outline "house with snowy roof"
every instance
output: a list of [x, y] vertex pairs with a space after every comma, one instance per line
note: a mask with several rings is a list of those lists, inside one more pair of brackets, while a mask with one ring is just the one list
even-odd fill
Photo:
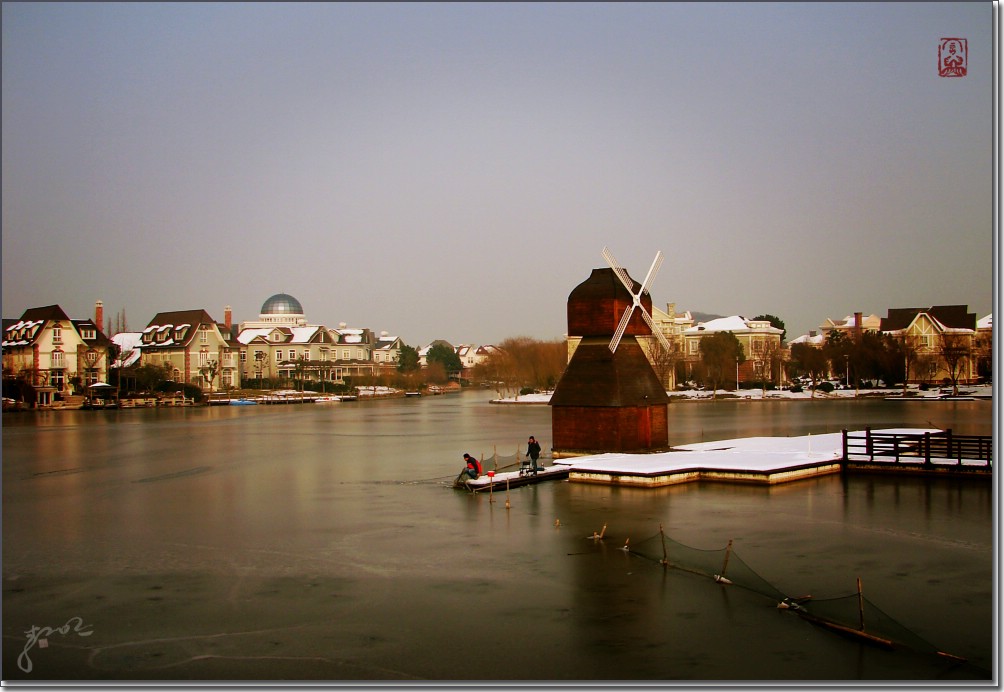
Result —
[[51, 406], [57, 398], [73, 393], [75, 381], [79, 377], [80, 394], [90, 385], [106, 382], [112, 344], [99, 327], [103, 318], [102, 301], [96, 301], [95, 318], [71, 319], [59, 305], [30, 308], [23, 313], [20, 319], [9, 324], [4, 329], [2, 347], [4, 376], [24, 377], [36, 390], [36, 405]]
[[856, 312], [852, 315], [848, 315], [842, 320], [835, 320], [828, 318], [820, 325], [819, 330], [824, 342], [832, 331], [840, 332], [849, 338], [860, 332], [877, 332], [881, 330], [881, 318], [874, 314], [864, 316], [862, 312]]
[[963, 348], [967, 352], [959, 363], [957, 375], [960, 384], [973, 384], [978, 377], [974, 350], [976, 346], [977, 324], [976, 314], [969, 312], [966, 305], [945, 305], [926, 308], [901, 308], [889, 309], [886, 317], [881, 319], [881, 332], [909, 343], [916, 352], [916, 364], [911, 373], [910, 382], [939, 382], [952, 377], [944, 355], [946, 349]]
[[768, 320], [748, 319], [742, 316], [735, 315], [698, 323], [682, 331], [683, 345], [683, 358], [689, 369], [701, 360], [700, 343], [703, 338], [719, 332], [731, 332], [742, 346], [746, 359], [738, 368], [738, 382], [784, 375], [776, 362], [782, 355], [781, 339], [783, 330], [773, 326]]
[[263, 304], [257, 320], [243, 322], [238, 326], [237, 340], [241, 346], [241, 367], [244, 379], [292, 379], [301, 377], [320, 381], [342, 383], [348, 378], [373, 375], [374, 371], [373, 353], [374, 339], [371, 330], [363, 328], [350, 328], [343, 322], [335, 329], [309, 323], [299, 300], [288, 294], [280, 293], [269, 297]]
[[386, 331], [382, 331], [373, 346], [372, 355], [373, 361], [378, 365], [396, 365], [399, 360], [404, 343], [399, 337], [390, 335]]
[[205, 309], [158, 312], [141, 333], [139, 347], [142, 353], [141, 363], [165, 367], [174, 381], [193, 384], [205, 389], [211, 389], [218, 385], [224, 388], [238, 386], [240, 382], [239, 343], [230, 340], [227, 325], [217, 323]]

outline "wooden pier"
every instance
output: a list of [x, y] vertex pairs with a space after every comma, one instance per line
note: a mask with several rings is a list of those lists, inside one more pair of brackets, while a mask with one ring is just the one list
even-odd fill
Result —
[[842, 430], [842, 467], [844, 471], [863, 472], [904, 472], [921, 474], [956, 475], [992, 475], [993, 436], [973, 435], [955, 435], [951, 429], [936, 432], [904, 433], [875, 432], [868, 428], [864, 431], [852, 432]]

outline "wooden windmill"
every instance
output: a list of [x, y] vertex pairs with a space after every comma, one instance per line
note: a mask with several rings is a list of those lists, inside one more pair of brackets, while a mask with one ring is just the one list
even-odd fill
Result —
[[649, 289], [663, 261], [662, 253], [658, 252], [643, 284], [635, 282], [607, 249], [601, 253], [611, 267], [594, 269], [589, 277], [569, 294], [567, 309], [569, 338], [581, 337], [571, 359], [551, 398], [553, 447], [556, 456], [608, 452], [650, 451], [667, 448], [668, 443], [667, 395], [636, 337], [654, 335], [668, 348], [664, 335], [655, 327], [651, 317], [652, 302]]

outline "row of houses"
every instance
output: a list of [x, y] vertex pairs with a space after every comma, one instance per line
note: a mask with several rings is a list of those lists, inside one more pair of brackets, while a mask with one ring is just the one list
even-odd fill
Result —
[[[821, 348], [833, 332], [840, 332], [853, 341], [866, 332], [880, 333], [911, 342], [923, 367], [912, 371], [908, 379], [913, 383], [928, 381], [938, 382], [949, 375], [945, 363], [938, 357], [945, 335], [953, 335], [968, 353], [962, 364], [960, 383], [970, 384], [978, 379], [978, 354], [990, 355], [992, 345], [992, 313], [980, 319], [964, 305], [933, 306], [926, 308], [890, 308], [884, 318], [857, 312], [840, 320], [826, 318], [817, 330], [783, 343], [784, 332], [765, 320], [748, 319], [738, 315], [697, 322], [689, 311], [678, 313], [673, 303], [668, 303], [665, 311], [653, 306], [652, 321], [664, 334], [685, 367], [690, 368], [700, 360], [700, 339], [718, 332], [732, 332], [742, 346], [748, 360], [737, 366], [737, 381], [743, 382], [770, 378], [769, 361], [776, 356], [783, 361], [787, 356], [789, 347], [796, 343], [807, 343]], [[783, 368], [778, 368], [774, 374], [783, 378]], [[666, 383], [670, 389], [675, 388], [675, 379]], [[675, 368], [670, 377], [675, 378]]]
[[[108, 381], [109, 371], [150, 364], [165, 369], [172, 380], [208, 389], [238, 387], [250, 380], [303, 379], [341, 383], [349, 379], [396, 370], [404, 343], [399, 337], [362, 328], [350, 328], [343, 323], [334, 328], [309, 322], [298, 299], [283, 292], [267, 298], [257, 319], [234, 325], [230, 306], [224, 307], [224, 320], [218, 323], [205, 309], [159, 312], [141, 332], [120, 332], [108, 338], [100, 329], [104, 316], [102, 301], [96, 301], [94, 319], [72, 319], [57, 305], [27, 309], [19, 320], [4, 320], [3, 367], [5, 376], [22, 376], [36, 388], [39, 406], [49, 405], [59, 393]], [[455, 349], [465, 369], [475, 367], [493, 347], [462, 345]], [[447, 342], [438, 341], [418, 350], [420, 365], [427, 365], [426, 357], [431, 347]]]
[[[146, 363], [167, 369], [174, 381], [195, 384], [205, 389], [238, 387], [251, 380], [304, 379], [339, 383], [396, 369], [404, 343], [399, 337], [341, 324], [333, 328], [309, 322], [298, 299], [282, 292], [267, 298], [257, 319], [234, 325], [230, 306], [224, 307], [224, 320], [218, 323], [205, 309], [160, 312], [140, 332], [120, 332], [108, 338], [100, 328], [104, 317], [102, 301], [96, 301], [94, 318], [71, 318], [57, 305], [27, 309], [18, 320], [3, 320], [3, 368], [5, 376], [24, 376], [36, 389], [40, 406], [77, 384], [82, 388], [108, 381], [109, 371]], [[939, 381], [948, 374], [936, 355], [943, 335], [953, 334], [964, 340], [972, 354], [989, 351], [992, 340], [992, 313], [979, 320], [963, 305], [889, 309], [886, 318], [858, 313], [838, 321], [827, 317], [817, 331], [790, 341], [822, 346], [831, 332], [842, 332], [853, 338], [868, 330], [914, 340], [927, 370], [912, 373], [912, 381]], [[736, 366], [738, 383], [783, 375], [783, 368], [772, 371], [771, 361], [787, 357], [782, 331], [766, 320], [748, 319], [738, 315], [697, 322], [689, 311], [679, 313], [671, 302], [664, 311], [653, 306], [652, 321], [674, 348], [674, 366], [661, 374], [668, 389], [675, 389], [679, 371], [685, 379], [700, 360], [700, 340], [716, 332], [732, 332], [743, 347], [748, 360]], [[485, 360], [496, 347], [463, 345], [456, 347], [439, 340], [418, 350], [422, 366], [431, 347], [442, 343], [457, 352], [464, 376]], [[977, 379], [976, 356], [970, 356], [963, 365], [960, 381], [969, 384]], [[654, 337], [647, 351], [655, 361]], [[569, 355], [575, 348], [569, 339]]]

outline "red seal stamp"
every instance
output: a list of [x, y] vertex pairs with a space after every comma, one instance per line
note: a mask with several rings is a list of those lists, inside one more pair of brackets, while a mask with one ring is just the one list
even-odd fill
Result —
[[967, 39], [961, 38], [941, 38], [939, 46], [939, 77], [962, 77], [967, 75]]

